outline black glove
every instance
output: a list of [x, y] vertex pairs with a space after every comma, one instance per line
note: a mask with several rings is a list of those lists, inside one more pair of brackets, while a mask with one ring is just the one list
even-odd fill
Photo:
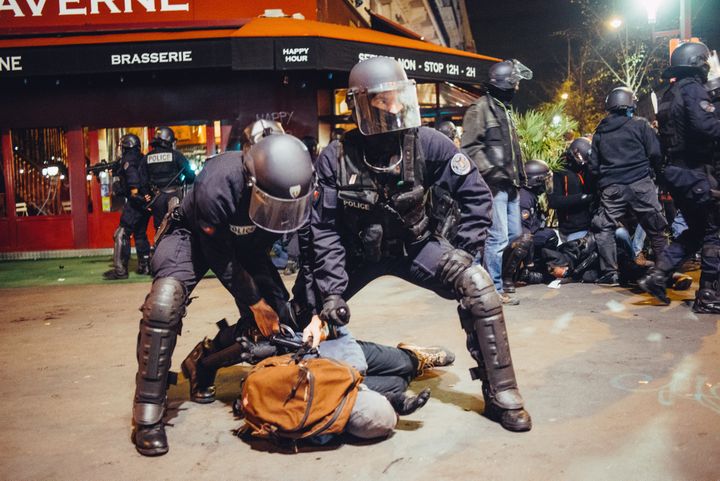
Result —
[[473, 255], [462, 249], [454, 249], [444, 253], [440, 260], [440, 269], [439, 276], [444, 285], [453, 286], [456, 279], [460, 274], [472, 264], [473, 260]]
[[322, 320], [330, 324], [339, 326], [346, 325], [350, 318], [350, 311], [344, 299], [339, 295], [329, 295], [324, 301], [323, 308], [319, 316]]

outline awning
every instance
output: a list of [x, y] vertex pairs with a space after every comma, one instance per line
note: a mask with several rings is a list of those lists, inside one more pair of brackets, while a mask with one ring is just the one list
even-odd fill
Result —
[[451, 81], [463, 83], [478, 83], [489, 65], [498, 59], [371, 30], [289, 18], [255, 18], [239, 29], [220, 28], [216, 29], [153, 32], [113, 33], [98, 35], [76, 35], [60, 37], [41, 37], [0, 40], [0, 78], [45, 75], [62, 75], [179, 69], [223, 68], [237, 70], [318, 70], [349, 71], [359, 60], [380, 55], [393, 57], [401, 62], [411, 78]]
[[376, 56], [391, 56], [398, 60], [411, 78], [450, 81], [462, 83], [480, 83], [489, 65], [502, 59], [440, 46], [426, 42], [370, 30], [312, 21], [281, 18], [256, 18], [233, 34], [233, 68], [240, 70], [325, 70], [348, 71], [360, 60]]

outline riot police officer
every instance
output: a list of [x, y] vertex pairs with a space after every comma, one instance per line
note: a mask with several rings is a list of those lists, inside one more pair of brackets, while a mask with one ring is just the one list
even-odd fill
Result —
[[[311, 220], [314, 254], [314, 278], [321, 297], [321, 318], [333, 325], [345, 325], [350, 318], [347, 300], [374, 279], [383, 275], [394, 275], [448, 298], [458, 299], [461, 324], [467, 335], [467, 347], [477, 364], [471, 371], [473, 379], [481, 379], [486, 416], [512, 431], [528, 431], [531, 427], [531, 420], [518, 389], [510, 353], [501, 300], [483, 266], [473, 264], [474, 255], [481, 253], [491, 218], [491, 194], [475, 166], [447, 137], [433, 129], [421, 127], [420, 113], [414, 81], [408, 80], [402, 66], [390, 57], [375, 57], [356, 64], [350, 72], [348, 98], [358, 128], [345, 134], [344, 139], [328, 144], [317, 160], [319, 196], [314, 204]], [[454, 247], [444, 238], [434, 233], [425, 204], [428, 191], [435, 188], [446, 190], [459, 202], [461, 212]], [[314, 319], [305, 332], [319, 332], [319, 321]]]
[[182, 199], [183, 193], [182, 187], [186, 184], [190, 184], [194, 181], [195, 173], [184, 155], [175, 149], [176, 140], [174, 132], [170, 127], [160, 127], [156, 129], [154, 138], [150, 143], [152, 148], [143, 159], [143, 167], [146, 172], [153, 191], [154, 197], [150, 203], [155, 229], [159, 227], [168, 210], [168, 203], [173, 196]]
[[511, 298], [504, 292], [501, 273], [502, 267], [503, 251], [509, 243], [521, 235], [521, 226], [518, 195], [520, 187], [526, 182], [521, 149], [510, 106], [521, 79], [532, 79], [532, 73], [529, 69], [516, 60], [507, 60], [492, 65], [489, 70], [488, 79], [485, 85], [487, 92], [469, 107], [463, 120], [463, 130], [461, 145], [464, 150], [473, 161], [493, 193], [492, 225], [489, 229], [484, 262], [497, 290], [506, 304], [518, 304], [518, 300]]
[[192, 291], [208, 270], [212, 270], [226, 289], [233, 295], [242, 317], [253, 319], [261, 333], [266, 336], [278, 331], [278, 313], [283, 319], [290, 316], [284, 312], [288, 295], [268, 255], [269, 245], [283, 233], [298, 229], [308, 218], [314, 190], [314, 171], [307, 149], [298, 139], [288, 135], [272, 135], [255, 144], [244, 157], [237, 151], [223, 153], [208, 159], [191, 192], [184, 198], [180, 208], [179, 219], [160, 240], [152, 260], [153, 285], [141, 309], [143, 313], [137, 347], [138, 368], [133, 413], [134, 424], [133, 439], [137, 449], [143, 455], [161, 455], [169, 450], [163, 423], [163, 417], [171, 358]]
[[147, 181], [142, 174], [141, 164], [142, 158], [140, 139], [135, 134], [125, 134], [120, 139], [117, 146], [117, 154], [119, 158], [118, 167], [113, 173], [119, 178], [118, 185], [119, 194], [124, 196], [126, 200], [122, 212], [119, 225], [113, 236], [114, 241], [113, 252], [113, 269], [104, 273], [103, 277], [107, 280], [128, 279], [128, 265], [130, 257], [130, 235], [134, 236], [138, 261], [137, 274], [149, 274], [149, 262], [150, 246], [146, 231], [150, 215], [146, 207]]
[[457, 128], [455, 124], [450, 120], [446, 120], [439, 123], [436, 127], [437, 130], [447, 136], [454, 143], [456, 143], [458, 136]]
[[[536, 271], [535, 264], [543, 248], [556, 248], [558, 244], [558, 239], [554, 230], [545, 226], [545, 217], [539, 206], [539, 196], [546, 192], [552, 192], [553, 185], [551, 172], [547, 163], [541, 160], [532, 160], [525, 162], [525, 170], [527, 177], [527, 184], [520, 189], [520, 208], [522, 231], [522, 235], [511, 242], [505, 250], [503, 257], [503, 285], [505, 292], [515, 292], [515, 279], [528, 283], [537, 283], [542, 282], [542, 274]], [[524, 262], [524, 270], [518, 270]]]
[[651, 176], [660, 166], [661, 158], [660, 145], [654, 130], [646, 119], [633, 115], [637, 105], [634, 92], [626, 87], [616, 87], [608, 95], [604, 104], [608, 115], [600, 122], [593, 136], [589, 163], [600, 193], [600, 206], [592, 222], [599, 253], [601, 274], [598, 284], [619, 285], [618, 265], [615, 232], [627, 210], [633, 212], [649, 237], [656, 256], [661, 255], [666, 245], [665, 230], [667, 223], [657, 196], [657, 190]]
[[666, 164], [662, 172], [662, 179], [688, 224], [688, 228], [666, 248], [647, 277], [640, 282], [641, 287], [666, 305], [670, 303], [665, 291], [665, 282], [671, 271], [697, 250], [701, 250], [701, 269], [700, 284], [693, 306], [693, 311], [699, 313], [720, 313], [720, 208], [713, 197], [718, 188], [718, 181], [712, 174], [713, 149], [720, 136], [720, 123], [708, 93], [703, 85], [708, 79], [710, 53], [706, 45], [699, 42], [687, 42], [676, 48], [671, 55], [670, 66], [664, 73], [664, 77], [676, 79], [663, 96], [659, 106], [658, 117], [660, 137]]

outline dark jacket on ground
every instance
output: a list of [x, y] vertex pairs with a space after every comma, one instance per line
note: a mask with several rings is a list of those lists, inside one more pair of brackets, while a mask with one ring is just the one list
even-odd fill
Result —
[[617, 184], [628, 185], [651, 175], [653, 169], [659, 168], [661, 160], [660, 144], [656, 132], [643, 117], [629, 117], [623, 114], [610, 113], [597, 127], [592, 140], [592, 148], [589, 158], [589, 162], [592, 173], [597, 177], [597, 185], [600, 190], [608, 185]]
[[483, 178], [494, 194], [500, 191], [506, 191], [511, 193], [513, 198], [521, 186], [525, 185], [526, 179], [518, 137], [509, 107], [488, 94], [482, 96], [468, 108], [463, 121], [463, 132], [461, 140], [462, 149], [474, 162]]
[[593, 189], [585, 172], [578, 173], [568, 168], [558, 172], [553, 173], [553, 192], [548, 195], [548, 207], [556, 210], [559, 230], [564, 235], [583, 230], [589, 230], [592, 220], [591, 205], [593, 198]]

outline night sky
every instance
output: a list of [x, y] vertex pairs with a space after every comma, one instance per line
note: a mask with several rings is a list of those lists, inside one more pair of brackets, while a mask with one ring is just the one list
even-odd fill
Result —
[[[549, 100], [544, 87], [565, 77], [567, 61], [567, 41], [562, 37], [551, 34], [580, 24], [579, 8], [568, 0], [504, 0], [500, 1], [478, 0], [466, 0], [472, 29], [478, 52], [502, 58], [517, 58], [533, 70], [535, 79], [523, 83], [515, 103], [520, 109]], [[712, 49], [720, 49], [720, 0], [692, 0], [693, 35], [699, 37]], [[644, 27], [647, 23], [644, 11], [638, 5], [638, 0], [608, 0], [609, 4], [616, 6], [615, 11], [633, 25]], [[658, 11], [657, 30], [678, 28], [679, 0], [664, 0]]]

